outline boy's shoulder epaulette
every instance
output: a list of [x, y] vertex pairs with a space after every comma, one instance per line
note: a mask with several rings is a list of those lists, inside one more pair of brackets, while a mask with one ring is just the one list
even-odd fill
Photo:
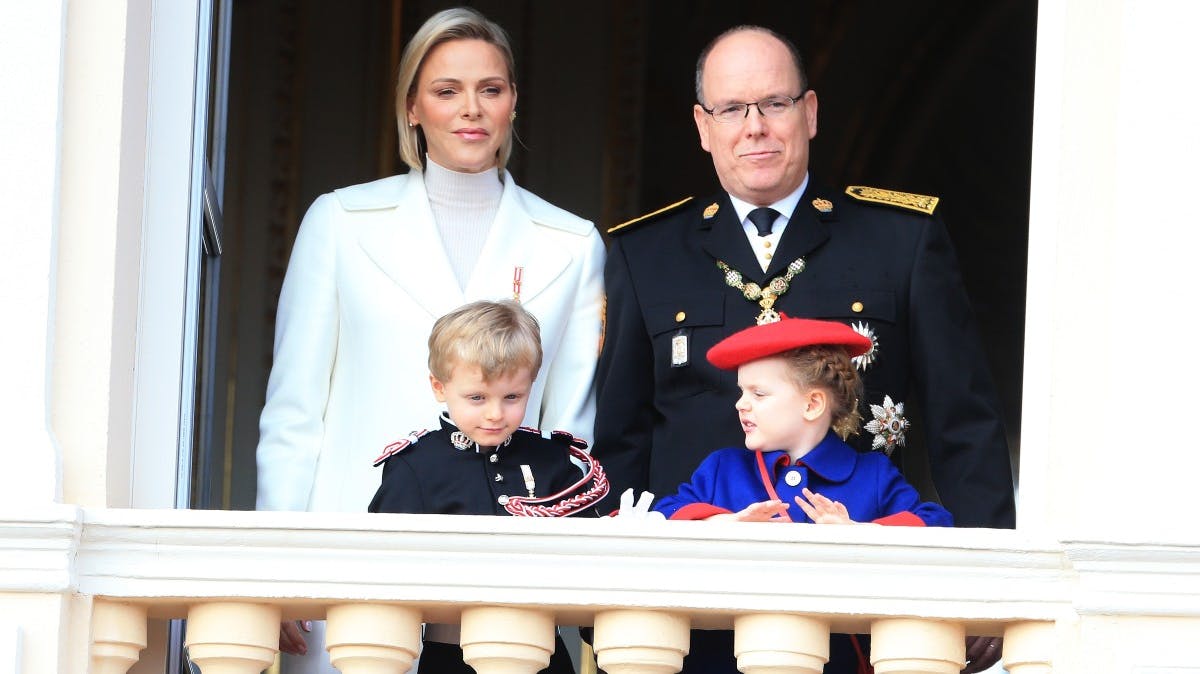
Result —
[[581, 450], [586, 450], [588, 446], [586, 440], [575, 436], [567, 431], [557, 430], [551, 432], [551, 438], [567, 446], [573, 446]]
[[[550, 433], [549, 439], [553, 440], [564, 445], [572, 445], [580, 449], [586, 449], [588, 446], [586, 440], [577, 437], [568, 431], [555, 430]], [[521, 426], [517, 430], [543, 437], [541, 431], [537, 428]]]
[[629, 231], [635, 226], [643, 225], [662, 216], [675, 211], [692, 201], [694, 198], [689, 196], [683, 199], [643, 215], [614, 226], [606, 230], [609, 235], [622, 233]]
[[382, 454], [374, 460], [373, 465], [377, 467], [388, 460], [391, 457], [401, 452], [410, 446], [416, 444], [422, 436], [426, 435], [430, 431], [426, 430], [412, 432], [400, 440], [388, 444], [384, 449]]
[[850, 186], [846, 188], [845, 193], [856, 200], [893, 206], [932, 215], [939, 201], [939, 197], [915, 194], [864, 186]]

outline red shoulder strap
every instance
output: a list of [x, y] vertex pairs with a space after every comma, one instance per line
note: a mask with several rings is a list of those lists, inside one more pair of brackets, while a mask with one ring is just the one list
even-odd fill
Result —
[[[770, 498], [774, 500], [781, 500], [773, 485], [774, 479], [768, 472], [765, 463], [763, 452], [757, 450], [755, 453], [761, 480]], [[780, 518], [790, 522], [793, 521], [785, 512], [780, 514]]]

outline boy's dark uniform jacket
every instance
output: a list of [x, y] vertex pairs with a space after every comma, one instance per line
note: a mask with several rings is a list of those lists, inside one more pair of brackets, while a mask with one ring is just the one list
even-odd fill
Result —
[[[547, 439], [534, 429], [520, 428], [512, 436], [510, 441], [491, 452], [476, 452], [474, 442], [466, 449], [457, 449], [450, 436], [459, 429], [443, 415], [438, 430], [411, 434], [408, 438], [388, 446], [377, 462], [384, 465], [381, 484], [368, 508], [368, 512], [476, 515], [509, 515], [502, 502], [509, 496], [531, 497], [520, 465], [528, 466], [535, 482], [533, 496], [544, 497], [558, 493], [572, 486], [585, 475], [572, 461], [568, 446], [579, 441], [567, 433], [557, 432]], [[421, 656], [420, 671], [442, 674], [473, 674], [473, 669], [464, 663], [459, 645], [429, 641], [427, 635]], [[567, 647], [556, 633], [554, 650], [549, 665], [538, 674], [573, 674], [574, 670]], [[593, 507], [577, 511], [578, 516], [597, 516]], [[586, 491], [589, 485], [585, 483], [578, 491]]]
[[[921, 425], [938, 494], [960, 526], [1013, 527], [1014, 521], [1011, 469], [997, 399], [948, 235], [938, 218], [896, 206], [863, 202], [811, 183], [787, 225], [767, 271], [763, 273], [727, 195], [691, 202], [613, 233], [605, 273], [607, 308], [605, 339], [598, 370], [598, 408], [593, 453], [606, 467], [614, 495], [630, 486], [671, 495], [713, 449], [744, 443], [734, 404], [739, 395], [735, 373], [718, 370], [705, 360], [706, 350], [734, 332], [752, 326], [761, 308], [728, 284], [716, 263], [719, 259], [761, 286], [785, 272], [789, 263], [802, 256], [807, 265], [773, 307], [788, 316], [866, 323], [878, 339], [873, 361], [863, 373], [865, 395], [860, 409], [866, 421], [872, 418], [869, 404], [882, 404], [885, 394], [897, 402], [914, 402], [921, 413], [911, 421]], [[672, 366], [672, 339], [686, 336], [687, 365]], [[851, 442], [859, 449], [870, 449], [872, 435], [864, 431]], [[901, 448], [892, 455], [902, 465]]]
[[[568, 488], [583, 477], [583, 471], [571, 461], [567, 446], [575, 439], [565, 433], [544, 439], [537, 430], [521, 428], [514, 433], [510, 442], [491, 453], [478, 453], [472, 448], [460, 451], [451, 443], [450, 436], [457, 428], [443, 418], [440, 429], [422, 434], [381, 460], [384, 464], [381, 485], [368, 507], [368, 512], [460, 514], [508, 516], [500, 497], [529, 497], [520, 465], [528, 465], [535, 480], [535, 497], [546, 497]], [[595, 511], [584, 511], [581, 516], [595, 516]]]

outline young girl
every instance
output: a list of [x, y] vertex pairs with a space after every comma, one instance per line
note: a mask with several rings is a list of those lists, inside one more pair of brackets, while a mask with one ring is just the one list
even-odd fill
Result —
[[916, 526], [952, 526], [952, 515], [938, 504], [925, 502], [883, 453], [858, 453], [843, 440], [856, 431], [861, 418], [857, 411], [861, 383], [851, 359], [870, 350], [872, 342], [842, 323], [786, 318], [778, 322], [756, 326], [730, 336], [713, 347], [707, 355], [710, 362], [720, 369], [736, 369], [742, 395], [735, 404], [745, 436], [745, 448], [724, 448], [711, 453], [678, 492], [657, 502], [653, 508], [670, 519], [734, 519], [744, 521], [839, 523], [867, 523]]
[[[720, 519], [775, 522], [860, 523], [919, 526], [952, 526], [952, 515], [938, 504], [924, 502], [885, 455], [879, 452], [859, 453], [843, 441], [862, 421], [857, 411], [861, 383], [851, 359], [870, 350], [872, 342], [844, 324], [817, 320], [787, 319], [746, 329], [719, 342], [706, 355], [717, 368], [736, 370], [742, 395], [735, 404], [745, 436], [745, 448], [724, 448], [711, 453], [677, 493], [656, 502], [652, 508], [673, 520]], [[689, 674], [737, 674], [731, 631], [692, 631], [691, 648], [682, 671]], [[826, 672], [870, 672], [863, 636], [833, 635]]]

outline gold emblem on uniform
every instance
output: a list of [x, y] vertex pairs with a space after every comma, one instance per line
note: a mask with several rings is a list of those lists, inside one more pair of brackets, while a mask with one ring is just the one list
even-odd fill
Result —
[[861, 301], [856, 301], [852, 303], [851, 308], [852, 312], [857, 313], [861, 313], [865, 307]]
[[627, 229], [637, 224], [646, 222], [660, 215], [670, 212], [691, 201], [693, 197], [686, 198], [664, 207], [612, 227], [607, 230], [607, 234], [614, 234]]
[[719, 204], [715, 202], [706, 207], [703, 213], [703, 219], [711, 219], [718, 212], [719, 208]]
[[812, 201], [813, 207], [820, 212], [825, 213], [831, 212], [833, 208], [832, 202], [823, 198], [817, 198]]
[[773, 307], [778, 297], [787, 292], [794, 277], [805, 270], [806, 262], [801, 256], [788, 265], [786, 272], [771, 279], [764, 288], [753, 282], [746, 282], [742, 274], [721, 260], [716, 261], [717, 266], [724, 274], [726, 284], [735, 289], [740, 291], [745, 299], [758, 303], [762, 310], [756, 318], [757, 326], [780, 321], [781, 317]]
[[846, 194], [858, 200], [903, 208], [920, 212], [931, 216], [939, 202], [939, 197], [908, 193], [863, 186], [850, 186], [845, 189]]

